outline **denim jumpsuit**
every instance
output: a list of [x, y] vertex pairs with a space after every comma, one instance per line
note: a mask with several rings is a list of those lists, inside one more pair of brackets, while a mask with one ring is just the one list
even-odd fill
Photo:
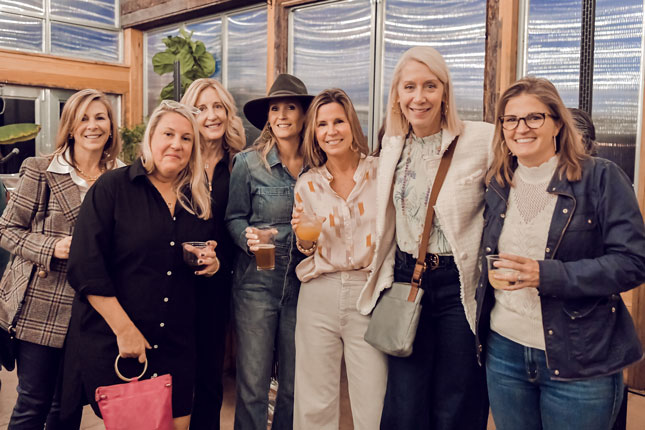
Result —
[[[240, 249], [233, 282], [233, 311], [238, 343], [237, 358], [237, 393], [234, 428], [241, 430], [267, 430], [268, 398], [274, 353], [279, 357], [278, 376], [279, 386], [272, 426], [274, 430], [291, 429], [293, 421], [293, 408], [295, 349], [294, 339], [299, 282], [293, 270], [301, 258], [295, 249], [295, 240], [290, 223], [293, 204], [293, 191], [296, 180], [282, 163], [275, 146], [267, 155], [269, 171], [256, 150], [250, 149], [236, 155], [231, 175], [226, 220], [227, 226], [233, 240]], [[245, 234], [246, 226], [271, 225], [279, 230], [275, 240], [275, 271], [257, 271], [255, 257], [248, 249]]]

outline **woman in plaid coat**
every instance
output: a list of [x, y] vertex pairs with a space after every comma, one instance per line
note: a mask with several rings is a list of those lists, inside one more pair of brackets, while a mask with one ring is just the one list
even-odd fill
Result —
[[80, 421], [80, 409], [71, 422], [63, 423], [59, 420], [59, 401], [56, 395], [65, 340], [69, 323], [74, 292], [67, 282], [67, 262], [74, 225], [85, 193], [104, 171], [124, 164], [116, 159], [121, 147], [112, 107], [104, 94], [95, 90], [87, 89], [75, 93], [64, 106], [56, 139], [56, 150], [48, 157], [26, 158], [20, 170], [20, 180], [0, 220], [0, 246], [12, 253], [13, 257], [0, 282], [0, 326], [6, 330], [10, 325], [15, 327], [17, 340], [18, 397], [8, 428], [43, 428], [46, 420], [48, 429], [63, 428], [67, 429], [78, 428]]

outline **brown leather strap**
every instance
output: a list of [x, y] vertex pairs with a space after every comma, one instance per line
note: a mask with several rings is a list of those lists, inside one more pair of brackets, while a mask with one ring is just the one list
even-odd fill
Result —
[[451, 162], [459, 136], [456, 136], [443, 154], [440, 164], [433, 183], [427, 209], [426, 218], [419, 248], [417, 262], [416, 262], [411, 281], [411, 289], [407, 301], [414, 302], [421, 284], [422, 277], [426, 269], [426, 265], [425, 261], [430, 233], [432, 229], [434, 214], [434, 207]]

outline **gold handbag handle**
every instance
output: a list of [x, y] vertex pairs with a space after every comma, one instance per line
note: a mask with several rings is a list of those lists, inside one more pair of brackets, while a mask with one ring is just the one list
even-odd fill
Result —
[[147, 370], [148, 364], [147, 357], [145, 362], [144, 363], [144, 368], [141, 374], [138, 376], [134, 378], [128, 378], [123, 376], [119, 370], [118, 366], [118, 362], [121, 357], [118, 353], [114, 364], [114, 368], [117, 375], [120, 379], [126, 382], [130, 382], [136, 379], [136, 380], [140, 379], [144, 375]]

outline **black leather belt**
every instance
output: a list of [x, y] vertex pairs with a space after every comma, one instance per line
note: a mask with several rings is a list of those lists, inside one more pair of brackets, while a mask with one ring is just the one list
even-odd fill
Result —
[[426, 269], [431, 271], [440, 268], [449, 266], [454, 264], [454, 257], [451, 255], [440, 255], [431, 253], [427, 253], [425, 260], [426, 265]]

